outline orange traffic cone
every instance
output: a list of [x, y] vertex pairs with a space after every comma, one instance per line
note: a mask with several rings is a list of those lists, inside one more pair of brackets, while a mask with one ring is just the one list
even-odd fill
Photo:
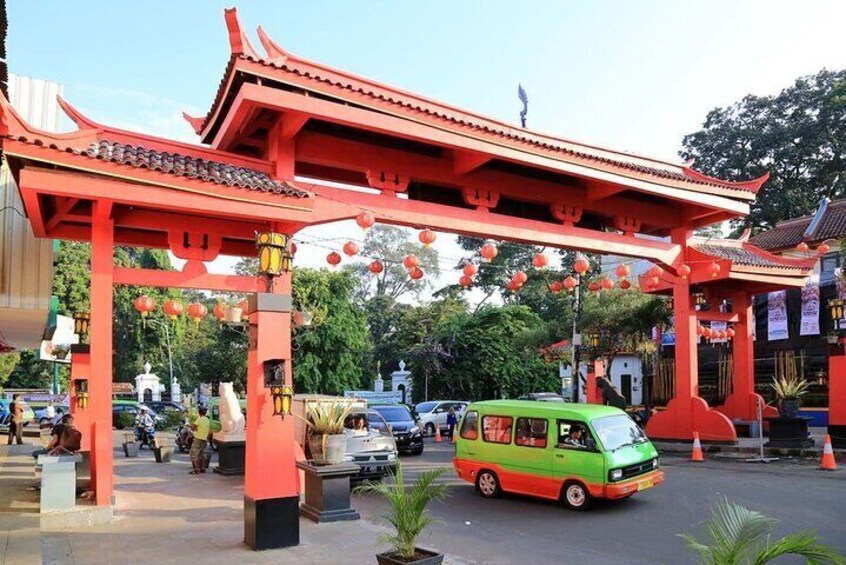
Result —
[[438, 443], [442, 442], [442, 439], [440, 431], [439, 426], [435, 425], [435, 437], [434, 441]]
[[823, 470], [836, 470], [837, 468], [832, 447], [830, 435], [826, 435], [824, 445], [823, 452], [820, 469]]
[[704, 458], [698, 432], [694, 432], [693, 449], [692, 454], [691, 461], [696, 462], [703, 462]]

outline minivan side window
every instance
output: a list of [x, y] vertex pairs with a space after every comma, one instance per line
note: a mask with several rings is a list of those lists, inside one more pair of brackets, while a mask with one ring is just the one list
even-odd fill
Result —
[[591, 437], [587, 425], [582, 422], [566, 420], [557, 420], [558, 432], [558, 436], [557, 447], [565, 449], [588, 450], [588, 439]]
[[484, 442], [503, 444], [510, 444], [513, 418], [505, 416], [485, 416], [482, 418], [483, 438]]
[[547, 447], [548, 423], [546, 419], [532, 418], [518, 418], [516, 423], [515, 444], [519, 446], [542, 448]]
[[471, 411], [467, 413], [462, 422], [460, 433], [460, 437], [463, 439], [472, 440], [476, 440], [478, 437], [478, 413], [475, 411]]

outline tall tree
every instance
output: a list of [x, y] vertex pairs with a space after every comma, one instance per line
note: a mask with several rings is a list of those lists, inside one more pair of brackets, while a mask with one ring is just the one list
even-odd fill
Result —
[[757, 231], [771, 227], [780, 220], [801, 216], [812, 212], [823, 197], [842, 198], [846, 189], [846, 71], [823, 70], [816, 74], [797, 79], [795, 84], [772, 96], [747, 96], [731, 106], [714, 109], [708, 114], [701, 130], [684, 137], [681, 157], [695, 160], [695, 168], [709, 175], [734, 180], [749, 180], [770, 171], [771, 177], [753, 204], [749, 218], [735, 221], [735, 227], [748, 226]]

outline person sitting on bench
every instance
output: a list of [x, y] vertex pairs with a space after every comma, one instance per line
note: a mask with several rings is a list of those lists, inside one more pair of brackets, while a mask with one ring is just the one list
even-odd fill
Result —
[[32, 453], [33, 458], [37, 459], [39, 455], [45, 455], [49, 453], [57, 447], [59, 447], [62, 434], [66, 426], [73, 423], [73, 417], [70, 413], [62, 417], [59, 423], [53, 426], [51, 432], [51, 438], [49, 444], [42, 449], [37, 450]]
[[68, 418], [64, 424], [58, 439], [58, 444], [50, 450], [49, 455], [68, 455], [77, 453], [81, 448], [81, 444], [82, 434], [79, 429], [73, 425], [73, 415], [67, 415], [62, 419]]

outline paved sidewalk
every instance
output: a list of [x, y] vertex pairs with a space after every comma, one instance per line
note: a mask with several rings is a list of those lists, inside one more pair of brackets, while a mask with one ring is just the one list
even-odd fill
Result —
[[36, 449], [36, 445], [9, 446], [0, 444], [0, 565], [33, 565], [41, 562], [41, 547], [39, 509], [39, 493], [32, 489], [34, 482], [34, 468], [31, 452]]

